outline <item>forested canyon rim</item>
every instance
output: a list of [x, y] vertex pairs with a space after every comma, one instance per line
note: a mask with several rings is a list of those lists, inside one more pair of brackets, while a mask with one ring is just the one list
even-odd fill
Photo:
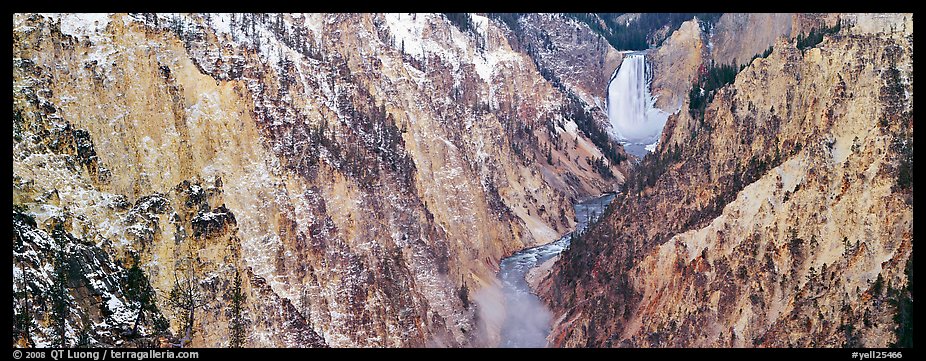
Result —
[[[13, 14], [13, 342], [16, 347], [49, 346], [457, 347], [501, 345], [506, 327], [494, 308], [504, 299], [497, 275], [502, 260], [525, 248], [553, 242], [582, 223], [572, 205], [603, 193], [620, 191], [607, 211], [564, 252], [526, 272], [526, 282], [549, 308], [552, 324], [547, 346], [903, 346], [912, 303], [907, 270], [912, 267], [912, 14], [264, 14]], [[623, 51], [645, 49], [645, 58]]]

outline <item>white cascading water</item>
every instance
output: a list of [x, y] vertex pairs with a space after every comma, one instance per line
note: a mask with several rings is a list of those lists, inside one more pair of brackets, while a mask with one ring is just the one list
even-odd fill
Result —
[[626, 145], [644, 146], [651, 151], [658, 141], [663, 127], [669, 114], [655, 107], [655, 100], [650, 93], [649, 88], [651, 78], [644, 54], [640, 53], [627, 53], [617, 73], [610, 82], [608, 89], [608, 115], [610, 123], [610, 133], [613, 138]]

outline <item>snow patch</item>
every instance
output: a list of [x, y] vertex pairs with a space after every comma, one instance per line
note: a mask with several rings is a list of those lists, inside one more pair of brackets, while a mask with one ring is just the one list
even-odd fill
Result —
[[217, 34], [231, 34], [231, 18], [232, 14], [224, 13], [219, 14], [211, 14], [211, 24], [213, 28]]
[[571, 119], [565, 122], [564, 123], [563, 128], [566, 132], [574, 137], [578, 136], [578, 129], [577, 125], [574, 120]]
[[471, 13], [470, 16], [475, 27], [476, 32], [482, 37], [487, 38], [488, 34], [488, 28], [489, 20], [487, 17]]
[[428, 14], [404, 14], [393, 13], [383, 15], [390, 31], [395, 37], [395, 45], [405, 53], [417, 59], [421, 59], [425, 54], [425, 39], [423, 36], [425, 26], [432, 15]]
[[62, 33], [74, 36], [80, 39], [85, 38], [89, 38], [93, 40], [97, 38], [99, 33], [103, 32], [110, 22], [111, 13], [81, 13], [71, 14], [51, 13], [42, 15], [48, 18], [60, 21], [60, 28]]

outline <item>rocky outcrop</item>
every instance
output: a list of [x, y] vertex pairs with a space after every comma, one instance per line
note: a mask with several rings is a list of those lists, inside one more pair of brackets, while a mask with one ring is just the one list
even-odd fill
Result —
[[[462, 301], [462, 287], [474, 292], [493, 281], [498, 259], [520, 248], [553, 240], [572, 226], [571, 200], [613, 188], [622, 179], [617, 165], [610, 166], [615, 176], [606, 178], [587, 161], [602, 152], [570, 121], [577, 104], [542, 76], [529, 56], [512, 48], [498, 23], [484, 20], [475, 32], [461, 32], [439, 14], [187, 15], [53, 15], [15, 14], [13, 50], [14, 130], [14, 219], [24, 220], [13, 238], [23, 245], [14, 256], [14, 316], [25, 306], [51, 302], [41, 296], [50, 280], [54, 249], [87, 265], [88, 287], [69, 282], [70, 315], [66, 317], [70, 345], [85, 328], [93, 344], [138, 346], [177, 343], [184, 327], [166, 300], [179, 278], [190, 283], [204, 302], [197, 308], [191, 346], [227, 347], [230, 304], [235, 272], [241, 274], [248, 346], [456, 346], [476, 344], [478, 305]], [[117, 281], [126, 277], [137, 264], [156, 296], [134, 332], [135, 301]], [[14, 344], [50, 346], [54, 320], [50, 312], [39, 311], [14, 334]], [[59, 227], [65, 236], [57, 247], [49, 245]], [[108, 309], [82, 316], [102, 303]]]
[[[583, 23], [559, 14], [523, 14], [518, 16], [517, 26], [513, 29], [503, 28], [506, 37], [516, 50], [525, 54], [531, 59], [541, 75], [557, 89], [568, 96], [569, 114], [556, 130], [559, 146], [556, 150], [562, 153], [563, 159], [574, 159], [563, 163], [557, 156], [556, 167], [569, 167], [569, 172], [580, 176], [559, 178], [550, 182], [552, 186], [562, 188], [569, 193], [596, 194], [597, 191], [608, 190], [607, 186], [591, 183], [596, 177], [581, 176], [586, 171], [600, 172], [593, 161], [602, 160], [607, 164], [607, 171], [602, 174], [606, 179], [611, 179], [610, 172], [618, 182], [623, 181], [623, 174], [627, 172], [629, 164], [622, 161], [628, 157], [623, 147], [606, 135], [605, 129], [610, 126], [606, 111], [606, 91], [609, 83], [622, 61], [623, 55], [612, 48], [604, 38]], [[555, 174], [556, 169], [549, 168], [549, 174]], [[590, 142], [585, 141], [586, 136]]]
[[606, 91], [611, 78], [620, 65], [623, 57], [621, 53], [611, 47], [603, 37], [590, 29], [587, 24], [567, 18], [559, 14], [525, 14], [521, 21], [521, 41], [526, 50], [538, 63], [542, 75], [548, 76], [554, 84], [558, 83], [574, 92], [589, 105], [597, 106], [599, 111], [606, 108]]
[[651, 93], [656, 99], [655, 106], [669, 113], [674, 113], [680, 110], [692, 84], [697, 78], [707, 50], [704, 46], [703, 37], [697, 18], [685, 22], [658, 48], [647, 58], [653, 69], [653, 76], [651, 86]]
[[[757, 59], [738, 74], [734, 83], [718, 92], [703, 118], [693, 119], [686, 111], [670, 117], [656, 154], [644, 160], [598, 226], [574, 241], [540, 288], [559, 316], [548, 341], [554, 346], [701, 347], [881, 347], [910, 344], [912, 297], [908, 287], [912, 260], [912, 51], [912, 28], [904, 32], [862, 31], [855, 27], [826, 38], [816, 47], [800, 51], [791, 42], [777, 41], [770, 57]], [[896, 14], [894, 29], [901, 29], [903, 14]], [[867, 16], [851, 15], [865, 23]]]
[[782, 37], [787, 38], [793, 38], [799, 33], [800, 29], [792, 29], [792, 24], [795, 14], [785, 13], [726, 13], [720, 17], [709, 33], [710, 59], [717, 64], [734, 64], [738, 66], [747, 62], [756, 54], [760, 54]]

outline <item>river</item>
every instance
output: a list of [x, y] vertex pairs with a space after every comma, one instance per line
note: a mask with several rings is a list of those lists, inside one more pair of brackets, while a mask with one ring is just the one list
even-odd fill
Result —
[[[525, 276], [530, 270], [562, 252], [570, 244], [572, 233], [569, 233], [558, 240], [544, 245], [524, 249], [501, 261], [498, 277], [501, 282], [505, 304], [506, 316], [502, 326], [500, 347], [545, 347], [547, 336], [551, 329], [551, 313], [541, 299], [532, 292], [526, 280]], [[615, 194], [606, 194], [601, 196], [575, 204], [574, 208], [577, 221], [575, 232], [580, 232], [587, 228], [589, 223], [595, 221], [601, 215], [608, 203], [614, 198]]]

